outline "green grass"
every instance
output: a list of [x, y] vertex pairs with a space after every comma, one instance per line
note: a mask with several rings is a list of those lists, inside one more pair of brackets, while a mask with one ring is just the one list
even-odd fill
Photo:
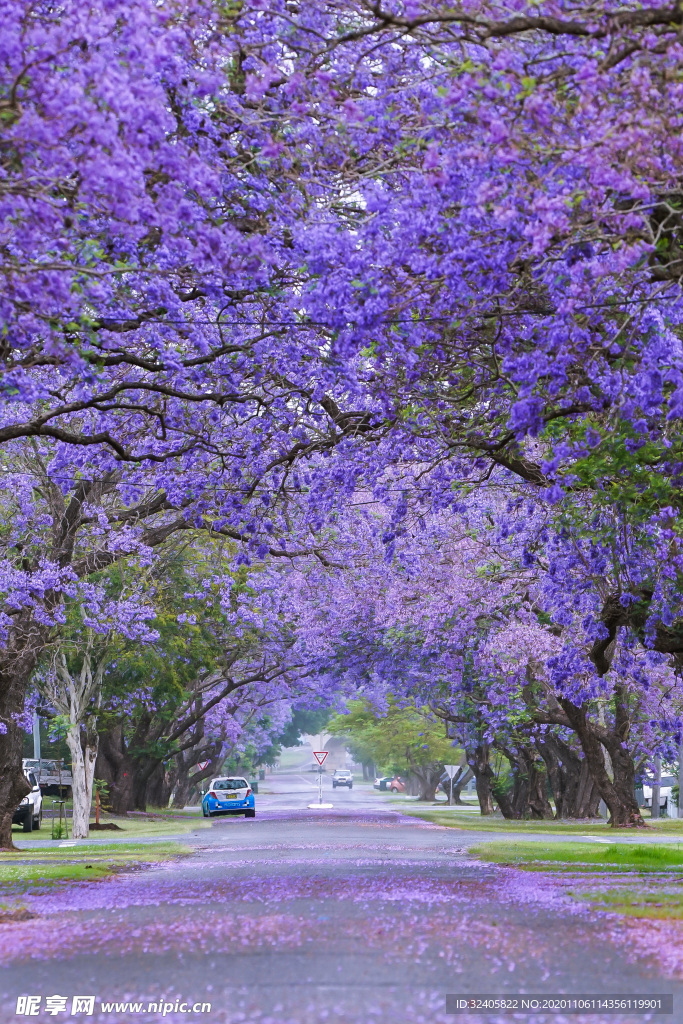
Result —
[[681, 886], [683, 863], [683, 846], [632, 845], [628, 844], [600, 845], [556, 842], [546, 846], [539, 842], [493, 842], [477, 847], [472, 851], [484, 860], [500, 864], [509, 864], [533, 871], [560, 871], [564, 878], [576, 878], [575, 884], [565, 890], [567, 894], [600, 910], [635, 918], [683, 920], [683, 890]]
[[92, 881], [109, 876], [117, 872], [190, 854], [190, 848], [180, 843], [161, 842], [147, 845], [128, 843], [87, 846], [46, 848], [0, 853], [0, 887], [15, 894], [19, 892], [30, 892], [33, 887], [85, 880]]
[[[571, 834], [605, 836], [614, 835], [634, 835], [635, 829], [612, 830], [605, 821], [584, 822], [561, 820], [508, 820], [498, 816], [484, 817], [468, 808], [464, 809], [452, 807], [408, 804], [402, 806], [402, 813], [419, 817], [435, 824], [462, 830], [489, 832], [503, 832], [537, 834]], [[646, 826], [668, 836], [680, 834], [683, 841], [683, 819], [660, 819], [652, 821], [646, 818]]]
[[[159, 812], [159, 818], [101, 816], [101, 823], [113, 822], [118, 825], [121, 831], [104, 832], [90, 831], [90, 839], [102, 839], [116, 836], [124, 839], [161, 838], [172, 835], [185, 835], [201, 829], [210, 827], [211, 821], [202, 817], [200, 812], [187, 812], [178, 817], [171, 817], [170, 813]], [[14, 826], [12, 831], [14, 840], [29, 843], [33, 841], [51, 839], [51, 819], [44, 818], [41, 830], [24, 834], [20, 826]], [[71, 841], [71, 819], [69, 819], [69, 841]]]
[[567, 868], [573, 870], [619, 870], [651, 872], [683, 867], [683, 846], [632, 845], [628, 844], [601, 845], [554, 842], [546, 846], [539, 842], [530, 843], [502, 841], [480, 845], [471, 851], [481, 858], [494, 863], [515, 865], [529, 869], [544, 870], [550, 866]]
[[654, 892], [643, 891], [636, 888], [616, 888], [595, 892], [570, 892], [573, 897], [589, 902], [599, 909], [629, 917], [654, 919], [683, 920], [683, 892], [660, 891]]

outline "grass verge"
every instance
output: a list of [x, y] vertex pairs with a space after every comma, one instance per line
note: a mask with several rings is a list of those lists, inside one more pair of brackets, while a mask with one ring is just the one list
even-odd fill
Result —
[[625, 844], [599, 845], [555, 842], [546, 846], [539, 842], [495, 842], [482, 845], [471, 850], [480, 858], [493, 863], [514, 865], [526, 870], [561, 872], [567, 894], [600, 910], [638, 918], [683, 920], [683, 846], [629, 845]]
[[473, 853], [485, 860], [501, 864], [511, 864], [533, 870], [545, 870], [550, 865], [579, 871], [586, 869], [593, 871], [603, 868], [608, 871], [620, 870], [659, 871], [683, 867], [683, 846], [659, 846], [652, 844], [618, 844], [602, 845], [554, 842], [548, 845], [538, 842], [529, 843], [501, 841], [481, 845], [472, 849]]
[[[502, 832], [534, 834], [570, 834], [608, 836], [636, 835], [637, 831], [633, 829], [611, 830], [606, 821], [528, 820], [508, 820], [501, 817], [483, 817], [468, 810], [429, 806], [420, 807], [413, 804], [401, 807], [402, 813], [419, 817], [432, 823], [457, 829], [484, 832]], [[683, 819], [646, 819], [647, 826], [666, 836], [680, 835], [683, 842]]]
[[[104, 832], [92, 831], [89, 838], [100, 840], [115, 836], [125, 840], [133, 840], [179, 835], [186, 835], [204, 828], [210, 827], [212, 820], [203, 818], [200, 812], [175, 816], [159, 814], [152, 817], [122, 817], [107, 815], [101, 817], [101, 823], [113, 822], [119, 826], [120, 831]], [[51, 820], [44, 818], [42, 828], [38, 831], [23, 834], [21, 826], [14, 826], [12, 830], [14, 841], [25, 842], [29, 844], [35, 841], [50, 839], [51, 827]], [[69, 833], [71, 833], [71, 822], [69, 818]]]
[[189, 854], [192, 850], [183, 844], [172, 842], [161, 842], [147, 845], [118, 843], [94, 846], [45, 848], [0, 854], [0, 890], [9, 895], [27, 894], [35, 889], [65, 882], [92, 881], [110, 876], [115, 873]]

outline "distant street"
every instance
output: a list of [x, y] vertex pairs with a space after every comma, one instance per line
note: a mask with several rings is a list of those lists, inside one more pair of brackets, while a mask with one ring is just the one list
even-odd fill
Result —
[[[532, 875], [467, 860], [465, 833], [436, 827], [389, 812], [396, 806], [368, 786], [325, 793], [336, 805], [330, 812], [306, 809], [314, 792], [315, 776], [295, 772], [267, 779], [256, 819], [220, 819], [191, 839], [196, 848], [189, 858], [101, 882], [53, 889], [26, 899], [27, 908], [39, 918], [0, 926], [0, 1020], [12, 1021], [19, 994], [96, 995], [94, 1014], [81, 1019], [124, 1024], [134, 1020], [203, 1021], [219, 1024], [410, 1024], [456, 1021], [502, 1023], [516, 1018], [495, 1014], [448, 1017], [444, 1010], [446, 993], [675, 993], [683, 1006], [683, 987], [660, 979], [653, 963], [630, 961], [617, 926], [576, 906]], [[562, 1020], [594, 1024], [647, 1019], [625, 1016], [549, 1017], [539, 1014], [520, 1018], [533, 1023]], [[167, 1003], [166, 1012], [103, 1008], [100, 1002]], [[183, 1002], [212, 1004], [205, 1014], [175, 1011]], [[33, 1016], [37, 1021], [60, 1020], [59, 1014]]]

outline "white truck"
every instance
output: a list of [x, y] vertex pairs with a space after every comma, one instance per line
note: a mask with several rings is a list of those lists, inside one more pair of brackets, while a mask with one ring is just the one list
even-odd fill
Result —
[[68, 798], [72, 793], [72, 775], [65, 763], [60, 759], [29, 759], [23, 759], [22, 764], [25, 772], [30, 770], [36, 777], [43, 797], [49, 795], [64, 798]]
[[12, 824], [22, 824], [24, 832], [31, 832], [35, 829], [40, 829], [42, 822], [42, 796], [37, 777], [30, 769], [24, 768], [24, 773], [31, 787], [31, 792], [23, 798], [20, 804], [15, 811], [12, 818]]

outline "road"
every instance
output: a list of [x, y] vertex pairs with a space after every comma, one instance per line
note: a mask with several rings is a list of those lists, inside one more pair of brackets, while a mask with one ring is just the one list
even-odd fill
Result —
[[[479, 863], [467, 857], [467, 834], [403, 817], [387, 801], [366, 790], [335, 791], [332, 811], [308, 810], [312, 779], [296, 773], [269, 780], [255, 819], [219, 819], [193, 839], [192, 856], [104, 881], [54, 889], [25, 900], [35, 919], [0, 926], [0, 1021], [26, 1019], [15, 1015], [18, 995], [49, 995], [97, 997], [92, 1015], [36, 1014], [33, 1021], [85, 1020], [121, 1024], [136, 1021], [204, 1021], [214, 1024], [476, 1024], [506, 1024], [518, 1019], [533, 1024], [613, 1024], [647, 1019], [641, 1016], [445, 1015], [445, 994], [673, 993], [683, 1009], [683, 986], [660, 978], [654, 965], [629, 954], [618, 925], [577, 905], [538, 876]], [[166, 1004], [167, 1010], [102, 1009], [102, 1001]], [[180, 1013], [182, 1004], [211, 1003], [210, 1012]], [[658, 1020], [683, 1021], [682, 1013]]]

